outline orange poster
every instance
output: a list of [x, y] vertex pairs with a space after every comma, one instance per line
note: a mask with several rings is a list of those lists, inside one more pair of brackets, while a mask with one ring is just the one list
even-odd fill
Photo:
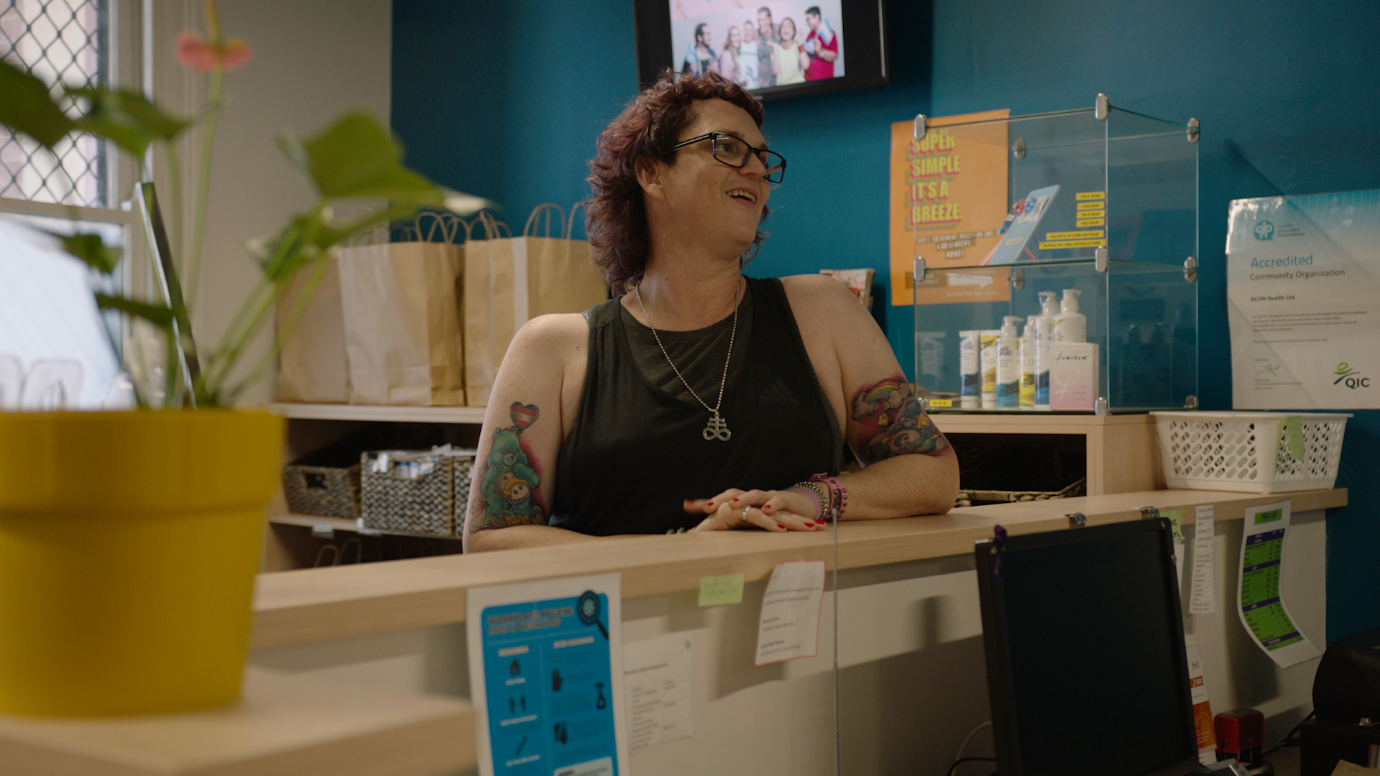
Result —
[[[997, 230], [1008, 212], [1007, 122], [1009, 109], [927, 119], [925, 138], [915, 140], [913, 121], [892, 124], [890, 195], [890, 263], [893, 306], [911, 305], [914, 301], [913, 262], [917, 256], [925, 258], [927, 269], [976, 266], [998, 242]], [[920, 300], [931, 303], [1009, 300], [1009, 284], [992, 281], [993, 270], [983, 270], [983, 282], [954, 284], [955, 294], [941, 276], [931, 276], [922, 286]], [[993, 269], [1004, 278], [1008, 270]], [[993, 121], [989, 124], [971, 124], [980, 121]]]

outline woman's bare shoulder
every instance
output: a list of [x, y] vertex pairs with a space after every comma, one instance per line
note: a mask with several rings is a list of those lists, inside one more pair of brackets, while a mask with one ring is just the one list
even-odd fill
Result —
[[567, 352], [573, 348], [584, 348], [588, 338], [589, 326], [582, 312], [572, 314], [552, 314], [542, 315], [530, 320], [523, 326], [514, 339], [512, 347], [548, 355]]

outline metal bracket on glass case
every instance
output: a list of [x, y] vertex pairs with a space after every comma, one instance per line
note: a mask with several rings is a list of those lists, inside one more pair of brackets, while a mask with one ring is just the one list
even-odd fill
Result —
[[913, 283], [918, 286], [924, 279], [926, 275], [926, 261], [921, 257], [915, 257], [913, 267]]
[[1095, 400], [1094, 409], [1094, 414], [1100, 416], [1109, 414], [1109, 405], [1107, 399], [1104, 397], [1099, 397]]
[[1197, 410], [1199, 406], [1198, 400], [1195, 395], [1187, 395], [1184, 406], [1184, 410]]
[[1023, 138], [1019, 138], [1013, 143], [1012, 150], [1013, 156], [1018, 160], [1024, 159], [1026, 155], [1026, 142]]
[[927, 120], [925, 114], [917, 114], [914, 120], [913, 133], [914, 139], [918, 141], [924, 139], [927, 129]]
[[1108, 270], [1108, 254], [1106, 246], [1099, 246], [1095, 248], [1094, 260], [1095, 258], [1095, 271], [1105, 274]]
[[1095, 118], [1100, 121], [1105, 121], [1109, 115], [1110, 104], [1108, 94], [1100, 93], [1096, 96], [1094, 109], [1095, 111]]
[[1188, 126], [1187, 135], [1188, 142], [1197, 144], [1200, 136], [1200, 127], [1201, 125], [1198, 119], [1194, 118], [1190, 118], [1187, 125]]
[[1012, 287], [1017, 290], [1023, 289], [1024, 285], [1024, 274], [1022, 269], [1017, 268], [1012, 272], [1011, 279]]
[[1187, 282], [1191, 283], [1196, 282], [1198, 262], [1195, 257], [1189, 256], [1184, 263], [1184, 276]]

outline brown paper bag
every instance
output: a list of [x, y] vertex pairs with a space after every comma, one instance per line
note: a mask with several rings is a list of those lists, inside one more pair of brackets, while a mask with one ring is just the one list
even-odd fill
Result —
[[[279, 352], [279, 366], [273, 399], [278, 402], [345, 403], [349, 397], [349, 378], [342, 316], [339, 268], [335, 256], [330, 256], [315, 266], [298, 272], [278, 299], [275, 318], [278, 333], [289, 332]], [[298, 305], [304, 294], [310, 294], [306, 305], [299, 310]]]
[[[556, 204], [544, 204], [535, 209], [527, 221], [522, 238], [502, 237], [505, 226], [495, 222], [487, 213], [480, 214], [486, 239], [467, 241], [465, 253], [465, 302], [466, 390], [469, 406], [485, 406], [501, 361], [518, 329], [530, 319], [542, 314], [582, 312], [607, 298], [608, 290], [602, 273], [591, 262], [588, 242], [569, 238], [575, 212], [567, 222], [564, 211]], [[552, 213], [557, 217], [555, 237], [551, 237]], [[535, 235], [539, 228], [545, 233], [541, 236]]]
[[[342, 310], [351, 390], [348, 402], [352, 404], [427, 406], [465, 406], [460, 304], [464, 261], [462, 247], [451, 242], [465, 222], [449, 213], [440, 215], [424, 214], [418, 218], [419, 237], [423, 219], [434, 219], [425, 240], [355, 246], [340, 250], [339, 259]], [[443, 242], [432, 242], [439, 228]]]

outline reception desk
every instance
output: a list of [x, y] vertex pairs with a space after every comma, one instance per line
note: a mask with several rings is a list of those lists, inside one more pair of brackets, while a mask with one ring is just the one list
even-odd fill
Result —
[[[1319, 646], [1325, 645], [1325, 510], [1346, 505], [1344, 489], [1269, 496], [1219, 492], [1164, 490], [959, 509], [949, 515], [842, 524], [835, 533], [777, 534], [746, 532], [617, 538], [598, 543], [267, 574], [259, 578], [251, 665], [327, 683], [469, 697], [466, 595], [469, 588], [614, 571], [622, 575], [624, 644], [675, 634], [692, 648], [693, 736], [634, 752], [630, 769], [641, 774], [831, 774], [838, 758], [842, 774], [945, 773], [966, 733], [989, 718], [973, 545], [1000, 524], [1013, 534], [1074, 529], [1066, 513], [1083, 513], [1088, 525], [1141, 519], [1140, 506], [1183, 510], [1190, 540], [1197, 505], [1215, 506], [1219, 611], [1185, 617], [1185, 633], [1200, 644], [1213, 710], [1250, 706], [1265, 712], [1270, 743], [1307, 713], [1315, 661], [1280, 670], [1250, 642], [1233, 607], [1244, 508], [1289, 499], [1295, 517], [1284, 548], [1289, 566], [1282, 588], [1302, 631]], [[825, 597], [818, 656], [759, 668], [753, 666], [758, 614], [766, 580], [777, 563], [801, 559], [824, 560], [838, 589]], [[701, 577], [741, 573], [748, 582], [742, 604], [700, 609], [696, 601]], [[991, 754], [989, 738], [976, 736], [967, 754]]]

